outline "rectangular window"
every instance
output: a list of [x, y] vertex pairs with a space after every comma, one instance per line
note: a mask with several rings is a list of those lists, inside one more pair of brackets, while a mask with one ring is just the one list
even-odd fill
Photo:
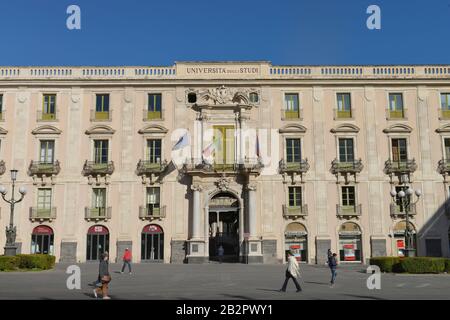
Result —
[[108, 149], [109, 141], [107, 140], [94, 140], [94, 162], [97, 164], [104, 164], [108, 163]]
[[347, 187], [342, 187], [342, 206], [355, 206], [355, 187], [353, 186], [345, 186]]
[[338, 118], [351, 118], [351, 97], [350, 93], [338, 93], [337, 96], [337, 102], [338, 112], [337, 114]]
[[0, 116], [3, 112], [3, 96], [4, 95], [0, 94]]
[[109, 94], [97, 94], [96, 97], [96, 112], [109, 112]]
[[159, 139], [148, 139], [147, 142], [147, 161], [149, 161], [152, 163], [160, 163], [161, 159], [161, 140]]
[[403, 96], [401, 93], [390, 93], [389, 96], [389, 107], [390, 117], [393, 118], [402, 118], [404, 117], [404, 113]]
[[93, 190], [92, 207], [97, 209], [99, 208], [103, 209], [106, 208], [106, 188], [94, 188]]
[[232, 126], [214, 126], [214, 135], [213, 142], [207, 146], [203, 153], [208, 157], [211, 153], [214, 157], [214, 164], [218, 166], [229, 165], [234, 165], [235, 161], [235, 128]]
[[346, 163], [350, 163], [354, 162], [354, 143], [352, 138], [339, 138], [339, 162]]
[[450, 138], [444, 138], [444, 147], [445, 151], [443, 152], [445, 152], [444, 157], [445, 155], [445, 160], [450, 160]]
[[288, 118], [299, 118], [300, 115], [299, 110], [299, 94], [287, 93], [285, 95], [285, 117]]
[[55, 119], [56, 109], [56, 94], [44, 94], [43, 97], [43, 102], [42, 119], [45, 120], [51, 120]]
[[148, 119], [161, 119], [162, 101], [162, 94], [149, 94], [148, 97]]
[[147, 190], [147, 195], [146, 199], [147, 207], [151, 209], [158, 208], [160, 207], [160, 188], [158, 187], [148, 187]]
[[407, 152], [407, 140], [403, 138], [399, 138], [401, 139], [392, 139], [392, 156], [393, 162], [397, 162], [398, 163], [402, 162], [406, 162], [408, 157]]
[[290, 163], [297, 163], [301, 162], [301, 141], [298, 137], [293, 139], [289, 138], [290, 139], [286, 139], [286, 150], [287, 162]]
[[38, 200], [37, 204], [38, 210], [47, 210], [51, 209], [51, 203], [52, 193], [52, 189], [46, 188], [44, 189], [38, 189]]
[[40, 143], [40, 159], [39, 161], [44, 164], [53, 164], [54, 160], [54, 152], [55, 144], [54, 140], [41, 140]]
[[441, 93], [441, 109], [444, 110], [450, 111], [450, 93]]
[[289, 207], [301, 207], [302, 203], [302, 192], [301, 187], [289, 187]]

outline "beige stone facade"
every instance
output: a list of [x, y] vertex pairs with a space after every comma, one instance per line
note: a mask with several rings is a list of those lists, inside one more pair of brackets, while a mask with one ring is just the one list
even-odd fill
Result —
[[[26, 187], [28, 192], [23, 201], [16, 205], [14, 221], [18, 231], [16, 240], [22, 253], [50, 251], [61, 262], [80, 262], [97, 259], [100, 251], [107, 249], [112, 259], [120, 259], [124, 248], [131, 247], [134, 262], [199, 263], [214, 259], [220, 246], [224, 247], [226, 258], [249, 263], [278, 263], [284, 260], [285, 250], [292, 249], [304, 263], [324, 263], [328, 249], [338, 253], [342, 261], [365, 262], [372, 256], [402, 254], [405, 209], [391, 198], [390, 190], [404, 186], [422, 190], [422, 196], [411, 196], [410, 220], [415, 232], [417, 255], [450, 257], [449, 214], [445, 204], [450, 191], [446, 178], [450, 168], [450, 74], [450, 66], [273, 66], [268, 62], [180, 62], [171, 67], [0, 67], [1, 120], [0, 125], [0, 155], [6, 170], [0, 179], [11, 195], [10, 169], [19, 169], [17, 185]], [[2, 200], [0, 223], [1, 231], [9, 224], [9, 206]], [[0, 236], [0, 247], [4, 246], [6, 237]]]

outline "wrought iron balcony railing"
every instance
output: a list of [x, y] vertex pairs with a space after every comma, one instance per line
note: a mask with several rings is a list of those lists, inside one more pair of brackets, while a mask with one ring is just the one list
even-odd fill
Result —
[[87, 221], [96, 220], [94, 221], [104, 220], [106, 221], [111, 219], [111, 215], [112, 209], [111, 207], [85, 207], [85, 218]]
[[356, 217], [361, 216], [362, 212], [362, 206], [361, 204], [349, 206], [346, 206], [338, 204], [336, 207], [337, 216], [340, 217]]
[[166, 217], [166, 206], [156, 207], [156, 208], [150, 205], [146, 205], [148, 206], [140, 206], [139, 209], [139, 218], [142, 220], [161, 219]]
[[297, 162], [286, 162], [283, 158], [279, 163], [279, 168], [281, 173], [304, 173], [308, 171], [310, 167], [309, 162], [308, 164], [308, 159], [301, 160]]
[[[392, 217], [403, 216], [407, 215], [406, 214], [406, 207], [402, 205], [394, 204], [396, 203], [391, 203], [390, 206], [390, 213]], [[415, 203], [411, 203], [410, 205], [410, 209], [408, 213], [408, 215], [410, 215], [412, 216], [416, 215], [416, 205]]]
[[56, 214], [57, 212], [56, 207], [46, 208], [31, 207], [30, 209], [29, 216], [30, 220], [33, 222], [37, 220], [41, 222], [44, 221], [50, 221], [50, 222], [56, 219]]
[[86, 161], [83, 167], [83, 174], [86, 175], [111, 175], [114, 171], [114, 165], [113, 161], [109, 161], [104, 163], [97, 163], [93, 161]]
[[151, 174], [159, 174], [163, 172], [167, 167], [168, 163], [166, 160], [157, 162], [150, 161], [144, 160], [140, 160], [138, 163], [137, 167], [137, 171], [138, 175]]
[[287, 205], [283, 205], [283, 217], [287, 219], [291, 218], [296, 219], [300, 217], [304, 217], [308, 215], [308, 208], [307, 204], [302, 205], [293, 207]]
[[387, 160], [385, 163], [385, 173], [388, 174], [393, 174], [411, 173], [415, 172], [417, 168], [417, 165], [414, 158], [410, 160], [397, 161]]
[[32, 175], [57, 175], [60, 173], [61, 167], [60, 169], [60, 164], [58, 160], [57, 160], [53, 162], [51, 162], [31, 161], [30, 165], [29, 166], [29, 174]]
[[209, 163], [205, 161], [200, 162], [193, 159], [191, 159], [183, 165], [181, 172], [186, 173], [202, 172], [205, 173], [232, 173], [236, 174], [241, 173], [252, 173], [250, 172], [258, 173], [262, 170], [264, 166], [260, 159], [246, 159], [241, 163], [237, 162], [229, 163]]
[[342, 162], [337, 159], [336, 159], [332, 161], [331, 173], [332, 172], [333, 174], [340, 173], [360, 173], [364, 167], [361, 159], [353, 161]]

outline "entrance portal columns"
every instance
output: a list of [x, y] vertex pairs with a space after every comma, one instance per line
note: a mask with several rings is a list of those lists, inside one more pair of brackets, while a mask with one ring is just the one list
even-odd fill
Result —
[[199, 183], [195, 183], [190, 187], [193, 192], [193, 203], [192, 226], [192, 235], [189, 241], [188, 255], [187, 256], [188, 263], [204, 263], [208, 260], [206, 255], [205, 257], [206, 247], [205, 237], [201, 236], [201, 195], [202, 187]]
[[255, 183], [250, 183], [247, 185], [248, 199], [248, 214], [249, 228], [248, 226], [249, 236], [247, 242], [246, 250], [247, 256], [247, 263], [263, 263], [262, 248], [262, 242], [258, 235], [257, 231], [256, 210], [256, 192], [257, 188]]

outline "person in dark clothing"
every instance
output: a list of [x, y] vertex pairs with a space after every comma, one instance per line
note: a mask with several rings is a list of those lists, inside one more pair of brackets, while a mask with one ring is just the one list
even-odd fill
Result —
[[298, 263], [296, 259], [291, 251], [288, 251], [288, 267], [285, 274], [285, 281], [280, 292], [286, 292], [287, 286], [289, 279], [292, 279], [296, 287], [297, 291], [297, 292], [301, 292], [302, 290], [297, 280], [300, 276], [300, 271]]
[[333, 255], [329, 255], [328, 261], [328, 265], [330, 269], [331, 273], [331, 279], [330, 284], [332, 288], [334, 285], [337, 274], [336, 270], [337, 268], [337, 262], [336, 253], [331, 254]]
[[100, 280], [101, 286], [94, 289], [94, 295], [96, 299], [98, 296], [98, 294], [102, 294], [103, 299], [111, 299], [108, 295], [108, 285], [111, 280], [111, 277], [109, 273], [109, 262], [108, 264], [109, 257], [107, 253], [103, 253], [105, 254], [102, 254], [101, 259], [99, 265], [99, 274], [98, 276]]

